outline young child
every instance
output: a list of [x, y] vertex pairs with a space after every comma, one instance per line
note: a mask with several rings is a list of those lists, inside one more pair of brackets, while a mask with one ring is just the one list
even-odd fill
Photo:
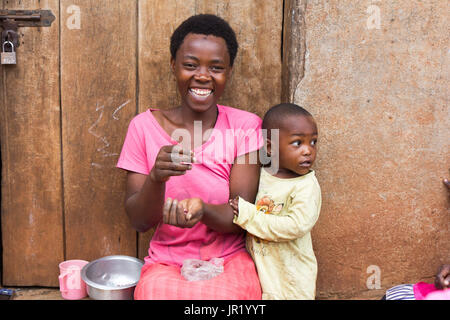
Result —
[[[316, 146], [318, 135], [317, 126], [311, 114], [300, 106], [285, 103], [274, 106], [264, 116], [262, 129], [268, 130], [266, 152], [272, 160], [278, 159], [278, 167], [270, 174], [265, 167], [261, 168], [259, 187], [255, 205], [250, 203], [239, 197], [229, 201], [235, 213], [234, 223], [247, 230], [246, 246], [255, 261], [263, 293], [262, 299], [315, 299], [315, 291], [317, 271], [317, 262], [313, 251], [310, 233], [318, 218], [321, 207], [321, 190], [312, 167], [316, 157]], [[275, 138], [273, 130], [279, 130], [279, 141]]]

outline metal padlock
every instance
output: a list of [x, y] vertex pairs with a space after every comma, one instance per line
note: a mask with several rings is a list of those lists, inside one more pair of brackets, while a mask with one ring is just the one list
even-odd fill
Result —
[[[12, 64], [16, 64], [16, 53], [14, 50], [14, 44], [10, 41], [5, 41], [2, 46], [1, 59], [1, 64], [7, 64], [11, 65]], [[5, 52], [5, 44], [10, 44], [12, 49], [12, 52]]]

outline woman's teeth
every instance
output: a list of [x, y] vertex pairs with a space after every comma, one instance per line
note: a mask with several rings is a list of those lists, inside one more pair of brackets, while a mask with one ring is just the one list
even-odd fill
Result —
[[212, 92], [212, 90], [210, 89], [204, 89], [192, 88], [188, 90], [192, 93], [196, 96], [201, 97], [203, 97], [201, 98], [209, 96]]

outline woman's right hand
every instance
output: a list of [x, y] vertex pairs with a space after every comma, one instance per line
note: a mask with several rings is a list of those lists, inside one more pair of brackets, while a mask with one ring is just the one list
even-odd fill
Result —
[[192, 170], [192, 165], [195, 161], [194, 153], [188, 150], [184, 150], [179, 144], [175, 145], [162, 146], [156, 158], [155, 163], [150, 173], [150, 179], [155, 182], [165, 182], [172, 176], [180, 176], [185, 174], [187, 170]]

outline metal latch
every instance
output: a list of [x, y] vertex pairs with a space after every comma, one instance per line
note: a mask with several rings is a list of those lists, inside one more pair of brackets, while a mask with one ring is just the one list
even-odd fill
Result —
[[15, 48], [19, 47], [20, 44], [18, 30], [19, 27], [49, 27], [55, 19], [55, 17], [51, 11], [52, 10], [0, 10], [0, 26], [2, 30], [1, 37], [1, 43], [6, 43], [4, 42], [9, 41], [13, 43]]

